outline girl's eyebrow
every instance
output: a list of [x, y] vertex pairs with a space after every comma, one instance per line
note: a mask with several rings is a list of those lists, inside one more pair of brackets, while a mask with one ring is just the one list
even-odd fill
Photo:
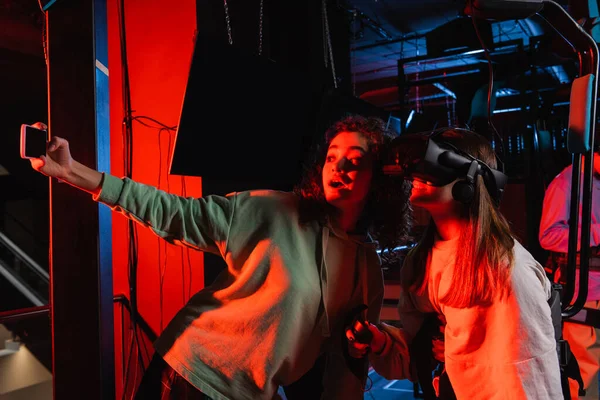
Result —
[[[366, 153], [365, 149], [359, 146], [352, 146], [348, 148], [352, 150], [357, 150], [364, 154]], [[337, 149], [338, 147], [337, 145], [333, 145], [328, 148], [330, 149]]]

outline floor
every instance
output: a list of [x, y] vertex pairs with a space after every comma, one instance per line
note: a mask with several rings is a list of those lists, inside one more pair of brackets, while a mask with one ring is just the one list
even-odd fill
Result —
[[364, 399], [367, 400], [415, 400], [413, 383], [407, 380], [397, 380], [389, 381], [378, 375], [375, 371], [371, 370], [369, 374], [369, 377], [372, 382], [371, 390], [365, 392]]
[[[379, 375], [373, 370], [371, 369], [369, 376], [372, 383], [369, 390], [364, 393], [364, 400], [409, 400], [420, 399], [420, 397], [415, 397], [413, 383], [407, 380], [395, 380], [389, 381]], [[580, 399], [599, 399], [598, 392], [598, 386], [595, 381], [588, 390], [588, 394]], [[285, 395], [280, 391], [281, 398], [285, 400]]]
[[[378, 375], [375, 371], [371, 370], [369, 375], [373, 383], [373, 385], [370, 391], [365, 392], [364, 400], [410, 400], [417, 399], [420, 397], [414, 397], [413, 392], [413, 385], [410, 381], [402, 380], [389, 381]], [[600, 396], [598, 390], [599, 382], [595, 380], [588, 389], [586, 396], [580, 397], [580, 399], [593, 399], [598, 400]]]
[[[365, 391], [364, 400], [413, 400], [418, 398], [414, 397], [413, 387], [413, 383], [407, 380], [397, 380], [389, 381], [378, 375], [372, 368], [369, 373], [369, 379], [371, 380], [366, 383], [369, 390]], [[279, 394], [282, 400], [286, 400], [283, 390], [279, 390]]]

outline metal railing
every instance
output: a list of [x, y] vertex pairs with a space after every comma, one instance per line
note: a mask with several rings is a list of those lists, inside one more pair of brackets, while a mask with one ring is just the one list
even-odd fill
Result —
[[22, 320], [31, 318], [35, 318], [44, 315], [48, 315], [50, 311], [50, 307], [47, 305], [42, 306], [32, 307], [1, 312], [0, 313], [0, 324], [4, 324]]
[[[42, 306], [48, 303], [49, 281], [49, 273], [45, 270], [34, 260], [2, 232], [0, 232], [0, 250], [4, 249], [3, 256], [0, 260], [0, 275], [8, 281], [35, 306]], [[6, 259], [9, 254], [12, 260]]]

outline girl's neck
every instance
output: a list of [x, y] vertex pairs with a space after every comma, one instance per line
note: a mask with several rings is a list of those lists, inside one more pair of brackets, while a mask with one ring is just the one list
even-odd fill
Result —
[[360, 217], [360, 211], [362, 210], [357, 207], [356, 209], [350, 209], [343, 211], [339, 210], [333, 217], [334, 224], [345, 232], [352, 232], [356, 230], [358, 222]]
[[468, 221], [465, 219], [453, 213], [432, 213], [431, 215], [436, 227], [437, 235], [436, 239], [443, 241], [454, 239], [459, 237], [462, 231], [466, 228]]

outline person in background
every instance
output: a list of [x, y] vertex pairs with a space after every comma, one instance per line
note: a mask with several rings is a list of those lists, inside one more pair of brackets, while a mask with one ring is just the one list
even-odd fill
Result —
[[[408, 200], [410, 185], [392, 185], [382, 173], [379, 164], [379, 151], [391, 136], [380, 119], [349, 116], [337, 122], [326, 132], [325, 143], [301, 182], [292, 192], [257, 190], [232, 193], [226, 196], [211, 195], [200, 198], [185, 198], [169, 194], [152, 187], [91, 169], [71, 157], [68, 140], [52, 135], [46, 153], [31, 161], [34, 169], [92, 194], [94, 199], [144, 226], [169, 242], [222, 256], [228, 267], [213, 283], [195, 294], [170, 322], [155, 343], [155, 353], [136, 395], [141, 399], [276, 399], [279, 386], [287, 386], [289, 397], [303, 397], [295, 382], [310, 375], [312, 387], [302, 389], [313, 398], [338, 399], [363, 399], [367, 368], [366, 360], [356, 364], [354, 359], [345, 356], [344, 321], [357, 306], [367, 305], [367, 319], [378, 322], [383, 298], [383, 282], [376, 239], [382, 248], [394, 248], [409, 231], [410, 209]], [[320, 365], [319, 373], [307, 374]]]
[[[550, 252], [547, 264], [547, 272], [553, 275], [556, 282], [565, 284], [568, 247], [572, 169], [570, 164], [558, 174], [550, 183], [545, 193], [539, 232], [539, 240], [541, 247]], [[565, 320], [563, 324], [563, 338], [568, 342], [572, 352], [578, 362], [583, 383], [586, 390], [597, 381], [600, 367], [600, 345], [598, 328], [576, 321], [577, 316], [571, 320]], [[593, 185], [590, 241], [591, 249], [590, 253], [588, 294], [584, 309], [599, 310], [600, 304], [600, 228], [600, 148], [595, 149], [593, 167]], [[578, 399], [579, 385], [575, 380], [569, 379], [569, 383], [572, 399]], [[577, 246], [578, 253], [581, 244], [579, 238]], [[598, 392], [589, 395], [597, 398]], [[579, 253], [576, 258], [579, 266]], [[577, 269], [577, 283], [579, 273]]]
[[[411, 347], [424, 334], [422, 328], [432, 320], [441, 321], [440, 340], [434, 341], [433, 352], [439, 362], [434, 381], [435, 398], [467, 400], [561, 399], [562, 392], [555, 334], [548, 302], [551, 295], [551, 284], [542, 267], [514, 237], [506, 220], [496, 207], [498, 202], [479, 173], [474, 181], [474, 193], [472, 199], [462, 198], [454, 186], [465, 183], [464, 176], [440, 187], [414, 178], [411, 199], [412, 206], [425, 208], [431, 216], [429, 225], [417, 244], [406, 257], [401, 270], [401, 290], [398, 305], [400, 327], [374, 323], [368, 326], [373, 335], [372, 341], [366, 346], [350, 338], [349, 343], [354, 356], [361, 356], [369, 349], [369, 358], [375, 370], [387, 379], [415, 379], [411, 367]], [[452, 149], [467, 158], [476, 158], [491, 168], [496, 168], [496, 158], [488, 141], [476, 133], [462, 129], [448, 128], [431, 137], [441, 148]]]

